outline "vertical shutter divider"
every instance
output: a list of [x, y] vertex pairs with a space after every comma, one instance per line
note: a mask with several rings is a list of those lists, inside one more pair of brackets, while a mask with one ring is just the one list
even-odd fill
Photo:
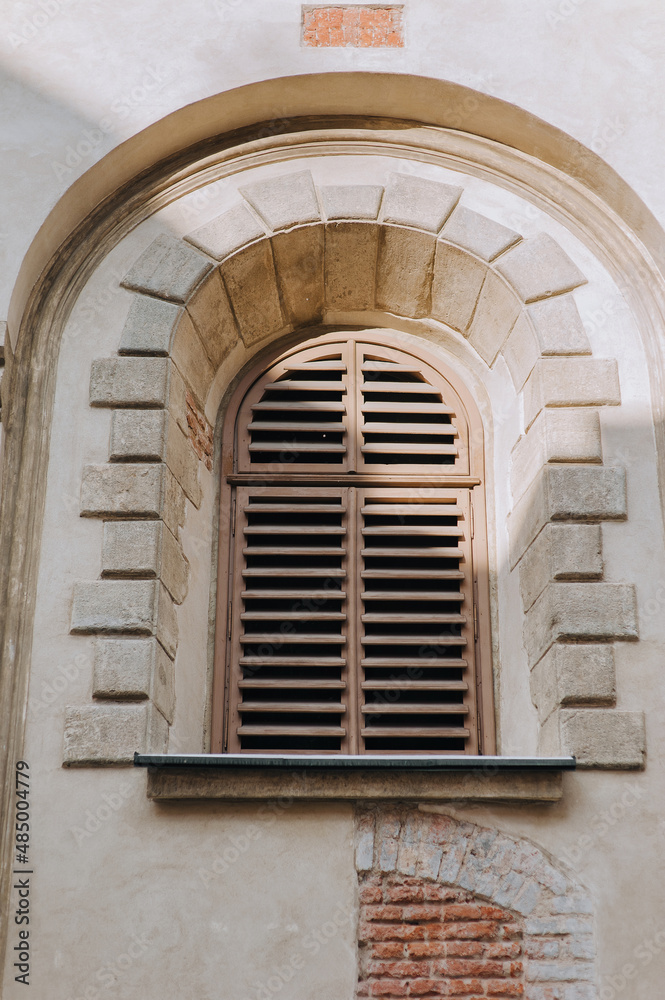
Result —
[[346, 544], [347, 550], [345, 583], [347, 591], [346, 607], [347, 656], [346, 677], [347, 685], [345, 693], [347, 702], [348, 731], [346, 739], [349, 753], [354, 754], [361, 752], [359, 733], [359, 699], [360, 695], [359, 660], [360, 638], [359, 634], [360, 624], [357, 611], [359, 600], [358, 582], [359, 578], [357, 531], [358, 490], [350, 486], [345, 492], [347, 510], [346, 515]]

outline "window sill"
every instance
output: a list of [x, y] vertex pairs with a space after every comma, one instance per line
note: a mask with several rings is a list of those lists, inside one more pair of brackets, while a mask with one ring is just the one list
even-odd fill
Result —
[[537, 758], [462, 756], [340, 756], [199, 754], [134, 754], [134, 765], [148, 768], [148, 797], [158, 801], [191, 799], [258, 800], [285, 797], [304, 800], [381, 800], [400, 799], [551, 803], [559, 800], [563, 793], [563, 771], [575, 769], [575, 757]]

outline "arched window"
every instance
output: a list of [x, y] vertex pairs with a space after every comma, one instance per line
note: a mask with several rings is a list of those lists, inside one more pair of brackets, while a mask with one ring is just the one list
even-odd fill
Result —
[[438, 361], [413, 352], [398, 335], [366, 330], [325, 334], [255, 368], [235, 392], [224, 427], [213, 735], [213, 750], [220, 752], [392, 754], [494, 752], [485, 524], [483, 438], [478, 413], [466, 389]]

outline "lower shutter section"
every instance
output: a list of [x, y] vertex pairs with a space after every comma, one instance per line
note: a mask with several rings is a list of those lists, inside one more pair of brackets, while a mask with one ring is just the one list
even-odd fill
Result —
[[231, 564], [233, 608], [229, 610], [229, 692], [227, 748], [232, 751], [259, 752], [477, 753], [470, 497], [464, 489], [322, 488], [268, 487], [238, 489], [234, 556]]
[[360, 508], [362, 628], [360, 642], [362, 734], [365, 752], [429, 753], [434, 752], [475, 752], [477, 744], [473, 661], [474, 649], [469, 491], [375, 489], [362, 491]]

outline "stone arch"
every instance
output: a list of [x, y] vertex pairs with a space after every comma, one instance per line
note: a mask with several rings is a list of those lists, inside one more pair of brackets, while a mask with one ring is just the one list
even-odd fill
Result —
[[533, 843], [438, 812], [397, 806], [358, 810], [356, 817], [356, 868], [358, 873], [360, 913], [359, 930], [360, 959], [358, 996], [437, 996], [489, 994], [537, 1000], [545, 996], [573, 996], [591, 1000], [597, 997], [594, 966], [595, 951], [591, 901], [584, 887]]
[[[125, 580], [132, 567], [119, 571], [104, 556], [105, 580], [77, 586], [72, 617], [72, 631], [102, 634], [111, 631], [154, 635], [152, 659], [145, 667], [151, 707], [110, 706], [74, 712], [68, 720], [66, 761], [74, 764], [106, 759], [102, 741], [97, 751], [85, 734], [107, 724], [99, 718], [121, 710], [128, 740], [162, 748], [173, 709], [172, 665], [178, 643], [175, 606], [184, 598], [187, 571], [177, 537], [184, 520], [185, 499], [199, 506], [198, 459], [210, 468], [211, 392], [218, 371], [231, 352], [244, 358], [277, 339], [313, 325], [362, 322], [367, 316], [421, 318], [461, 335], [488, 368], [505, 359], [517, 395], [523, 399], [525, 432], [513, 450], [514, 507], [510, 517], [511, 565], [519, 567], [533, 696], [540, 713], [542, 750], [575, 752], [589, 766], [641, 767], [643, 728], [639, 714], [607, 710], [614, 702], [614, 666], [610, 641], [637, 639], [634, 587], [602, 581], [600, 521], [626, 519], [624, 469], [603, 467], [597, 406], [620, 404], [616, 360], [593, 356], [571, 292], [587, 279], [556, 242], [544, 233], [529, 240], [461, 205], [462, 188], [397, 172], [386, 185], [316, 187], [308, 170], [245, 186], [239, 204], [182, 240], [160, 235], [140, 256], [121, 284], [136, 293], [116, 356], [93, 364], [90, 404], [114, 408], [110, 463], [84, 470], [82, 515], [123, 520], [107, 527], [109, 553], [118, 544], [128, 553], [141, 539], [160, 555], [151, 580]], [[100, 661], [113, 660], [112, 640], [101, 641]], [[580, 671], [581, 658], [596, 665], [591, 673]]]

